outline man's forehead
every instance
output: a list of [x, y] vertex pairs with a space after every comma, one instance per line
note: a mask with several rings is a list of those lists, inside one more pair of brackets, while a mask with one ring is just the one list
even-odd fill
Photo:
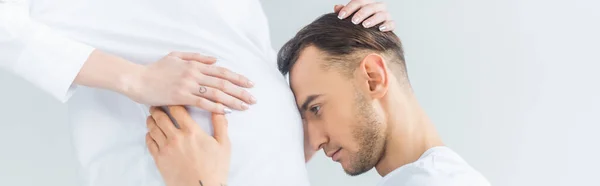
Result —
[[322, 76], [324, 72], [320, 65], [324, 60], [324, 54], [317, 48], [313, 46], [308, 46], [300, 52], [300, 55], [291, 69], [289, 76], [290, 80], [290, 84], [294, 87], [294, 85], [302, 85], [306, 83], [311, 83], [312, 80], [317, 79], [321, 74]]

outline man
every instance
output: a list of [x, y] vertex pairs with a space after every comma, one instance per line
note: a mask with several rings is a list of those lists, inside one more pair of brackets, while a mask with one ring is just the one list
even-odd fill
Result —
[[[348, 175], [359, 175], [373, 168], [384, 178], [379, 185], [384, 186], [408, 185], [413, 186], [443, 186], [452, 185], [489, 186], [489, 182], [456, 153], [444, 145], [425, 112], [419, 105], [409, 82], [403, 51], [399, 38], [392, 32], [383, 33], [353, 25], [349, 20], [338, 21], [335, 14], [326, 14], [305, 27], [280, 49], [278, 61], [279, 69], [283, 74], [289, 74], [290, 84], [308, 136], [308, 142], [314, 151], [321, 149], [334, 161], [339, 162]], [[218, 165], [226, 166], [225, 160], [229, 143], [227, 139], [226, 123], [222, 116], [215, 115], [214, 123], [217, 133], [216, 138], [211, 138], [204, 134], [189, 133], [181, 136], [200, 136], [195, 138], [189, 137], [180, 137], [190, 141], [192, 145], [174, 145], [157, 148], [149, 137], [148, 146], [157, 161], [174, 162], [192, 159], [198, 174], [191, 178], [182, 178], [182, 180], [196, 180], [209, 182], [222, 179], [224, 174], [213, 175], [200, 173]], [[154, 109], [152, 113], [154, 119], [149, 120], [149, 127], [161, 126], [170, 131], [174, 130], [171, 121], [158, 109]], [[172, 107], [175, 120], [188, 126], [194, 126], [183, 109]], [[171, 156], [168, 152], [177, 151], [178, 147], [199, 148], [201, 153], [178, 156]], [[176, 163], [158, 163], [159, 168], [177, 170]], [[163, 172], [163, 176], [172, 176], [175, 171]], [[178, 133], [169, 133], [170, 138], [178, 138]]]
[[[210, 112], [229, 113], [228, 118], [232, 126], [230, 131], [232, 144], [231, 165], [228, 185], [280, 185], [303, 186], [308, 185], [303, 153], [303, 136], [300, 116], [296, 113], [292, 94], [283, 78], [276, 69], [276, 53], [272, 50], [267, 19], [258, 0], [180, 0], [158, 1], [123, 0], [0, 0], [0, 68], [13, 72], [59, 100], [67, 103], [74, 149], [79, 165], [82, 185], [99, 186], [159, 186], [165, 184], [159, 173], [152, 157], [145, 146], [144, 139], [147, 129], [144, 124], [150, 106], [173, 105], [187, 105], [195, 121], [205, 130], [210, 132]], [[383, 22], [382, 31], [394, 29], [383, 4], [368, 0], [355, 0], [344, 6], [335, 6], [342, 18], [353, 19], [368, 28]], [[348, 17], [358, 11], [357, 16]]]

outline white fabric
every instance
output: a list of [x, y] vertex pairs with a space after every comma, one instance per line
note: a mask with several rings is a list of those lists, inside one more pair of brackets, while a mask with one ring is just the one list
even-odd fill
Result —
[[416, 161], [398, 168], [390, 173], [384, 176], [378, 186], [490, 186], [490, 184], [485, 177], [473, 168], [454, 151], [447, 147], [440, 146], [429, 149]]
[[39, 22], [32, 20], [29, 16], [29, 5], [24, 1], [16, 1], [0, 1], [0, 68], [6, 69], [19, 75], [63, 102], [67, 100], [75, 87], [71, 85], [81, 67], [93, 49], [93, 48], [81, 43], [71, 40], [58, 30], [54, 30]]
[[[163, 185], [162, 180], [145, 146], [144, 137], [146, 132], [145, 119], [149, 115], [147, 106], [138, 104], [119, 94], [105, 90], [72, 86], [72, 82], [83, 63], [94, 48], [116, 55], [137, 63], [144, 64], [154, 62], [172, 51], [196, 52], [217, 57], [217, 64], [249, 77], [257, 86], [249, 90], [259, 101], [247, 112], [235, 112], [229, 115], [229, 130], [233, 148], [229, 185], [260, 186], [271, 185], [304, 186], [309, 185], [303, 157], [303, 139], [301, 121], [291, 92], [284, 78], [277, 72], [275, 54], [270, 44], [268, 23], [258, 0], [180, 0], [158, 1], [136, 0], [55, 0], [7, 1], [0, 1], [0, 64], [2, 68], [9, 70], [26, 79], [61, 101], [68, 101], [70, 123], [72, 127], [73, 143], [81, 167], [80, 171], [84, 185], [103, 186], [146, 186]], [[212, 132], [207, 112], [192, 108], [194, 119], [206, 130]]]

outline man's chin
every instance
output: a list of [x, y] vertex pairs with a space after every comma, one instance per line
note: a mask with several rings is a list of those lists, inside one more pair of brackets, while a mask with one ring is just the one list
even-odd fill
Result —
[[357, 171], [353, 171], [345, 170], [344, 168], [344, 172], [345, 171], [347, 175], [352, 176], [356, 176], [360, 175], [369, 171], [370, 170]]
[[357, 176], [367, 172], [373, 168], [375, 166], [365, 167], [355, 167], [347, 168], [341, 161], [340, 164], [341, 164], [343, 169], [347, 175], [352, 176]]

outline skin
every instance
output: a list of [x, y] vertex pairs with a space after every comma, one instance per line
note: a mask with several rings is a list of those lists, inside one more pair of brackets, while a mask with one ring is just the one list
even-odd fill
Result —
[[355, 24], [362, 24], [362, 26], [366, 28], [370, 28], [377, 24], [382, 23], [379, 27], [379, 30], [383, 32], [391, 31], [395, 29], [395, 24], [387, 10], [386, 5], [382, 2], [376, 2], [372, 0], [352, 0], [346, 5], [336, 5], [334, 8], [335, 13], [338, 13], [338, 18], [343, 19], [349, 18], [352, 13], [356, 12], [352, 18], [352, 22]]
[[[160, 109], [153, 108], [151, 111], [152, 117], [148, 119], [147, 125], [149, 132], [146, 139], [149, 149], [167, 185], [171, 186], [224, 185], [227, 178], [227, 171], [223, 168], [229, 166], [230, 148], [229, 140], [226, 134], [226, 130], [216, 130], [224, 128], [218, 126], [226, 126], [226, 119], [221, 115], [213, 115], [213, 123], [215, 130], [214, 138], [206, 135], [202, 130], [175, 129], [172, 121], [167, 117], [165, 112]], [[382, 151], [385, 138], [378, 127], [381, 118], [374, 117], [375, 110], [366, 115], [360, 113], [369, 108], [368, 100], [363, 94], [343, 94], [344, 98], [329, 104], [347, 109], [338, 111], [336, 115], [328, 116], [328, 121], [332, 121], [339, 117], [347, 119], [358, 113], [366, 117], [359, 117], [359, 122], [346, 124], [351, 128], [336, 128], [335, 124], [317, 130], [311, 119], [305, 126], [305, 146], [314, 146], [307, 149], [305, 153], [307, 160], [311, 157], [313, 153], [321, 147], [331, 150], [340, 147], [344, 149], [343, 154], [349, 154], [340, 159], [344, 162], [362, 161], [366, 157], [371, 157], [382, 153], [370, 151]], [[335, 5], [334, 10], [340, 13], [347, 12], [352, 13], [358, 11], [357, 15], [364, 17], [360, 21], [367, 20], [374, 24], [386, 25], [388, 29], [383, 31], [389, 31], [393, 29], [393, 24], [384, 6], [369, 0], [353, 0], [347, 6]], [[171, 114], [178, 124], [190, 128], [197, 128], [197, 124], [189, 118], [187, 111], [179, 106], [170, 106]], [[311, 139], [325, 139], [321, 137], [330, 132], [335, 135], [336, 143], [321, 143], [317, 140]], [[343, 106], [357, 106], [343, 100], [357, 100], [361, 107], [357, 111]], [[327, 100], [336, 96], [328, 93], [327, 97], [319, 97], [318, 99]], [[373, 164], [373, 158], [368, 158], [371, 160], [361, 163], [365, 165]], [[360, 138], [362, 143], [346, 143]], [[343, 78], [338, 77], [337, 81], [344, 82]], [[322, 89], [327, 84], [318, 84]], [[354, 166], [351, 162], [347, 167]], [[373, 147], [367, 150], [363, 147]], [[366, 122], [370, 125], [361, 125]], [[362, 167], [355, 166], [357, 170]], [[340, 19], [348, 18], [340, 16]], [[199, 184], [200, 180], [204, 184]]]
[[[324, 69], [323, 64], [327, 62], [324, 53], [315, 47], [309, 46], [302, 51], [298, 60], [290, 72], [290, 82], [305, 124], [309, 145], [314, 152], [322, 148], [326, 154], [341, 164], [345, 172], [351, 175], [359, 175], [375, 167], [382, 177], [403, 165], [416, 161], [426, 150], [443, 144], [433, 126], [417, 102], [408, 83], [403, 76], [396, 76], [389, 67], [385, 57], [377, 53], [366, 52], [359, 54], [360, 63], [357, 68], [351, 71], [352, 77], [335, 68]], [[213, 114], [214, 137], [207, 135], [190, 117], [185, 108], [178, 106], [169, 106], [170, 112], [181, 128], [178, 130], [163, 110], [155, 108], [151, 109], [151, 116], [147, 122], [149, 132], [146, 139], [148, 147], [167, 185], [176, 186], [209, 185], [226, 185], [230, 153], [230, 144], [226, 129], [227, 121], [223, 115]]]
[[[197, 53], [180, 52], [174, 51], [166, 55], [161, 59], [148, 65], [140, 65], [117, 56], [96, 49], [90, 55], [80, 70], [73, 83], [79, 85], [109, 90], [122, 94], [137, 102], [154, 106], [165, 105], [190, 105], [216, 113], [229, 113], [230, 109], [241, 110], [247, 110], [251, 104], [255, 104], [257, 100], [248, 92], [243, 89], [253, 87], [253, 83], [245, 77], [222, 67], [215, 66], [216, 59], [209, 56], [203, 56]], [[380, 31], [392, 31], [395, 26], [384, 4], [370, 0], [352, 0], [346, 5], [336, 5], [333, 10], [340, 13], [340, 19], [346, 19], [351, 13], [358, 12], [352, 18], [356, 24], [362, 23], [367, 28], [381, 23]], [[205, 88], [207, 92], [199, 93], [200, 85]]]
[[403, 76], [396, 76], [389, 67], [385, 57], [375, 52], [365, 52], [358, 54], [360, 63], [356, 69], [350, 71], [352, 77], [335, 68], [324, 69], [323, 64], [329, 62], [325, 59], [327, 55], [315, 47], [309, 46], [302, 51], [298, 60], [290, 72], [290, 82], [300, 112], [303, 117], [308, 137], [309, 144], [313, 151], [323, 149], [327, 156], [340, 163], [347, 174], [354, 175], [359, 175], [375, 167], [380, 175], [384, 176], [399, 167], [408, 163], [416, 161], [428, 148], [444, 145], [426, 115], [417, 102], [408, 82]]
[[[231, 112], [229, 109], [244, 110], [248, 109], [248, 104], [256, 104], [256, 99], [243, 88], [251, 88], [254, 84], [243, 76], [214, 65], [217, 59], [195, 53], [179, 52], [172, 52], [155, 62], [147, 65], [140, 65], [116, 56], [95, 49], [89, 57], [74, 80], [74, 84], [114, 91], [124, 95], [139, 103], [151, 105], [191, 105], [217, 113]], [[199, 93], [200, 85], [207, 90], [203, 93]]]
[[212, 113], [212, 122], [214, 130], [214, 137], [203, 131], [192, 119], [184, 107], [180, 106], [170, 106], [166, 108], [180, 126], [176, 127], [162, 108], [152, 107], [150, 111], [152, 115], [147, 120], [147, 126], [149, 131], [146, 137], [146, 143], [150, 153], [153, 157], [166, 185], [171, 186], [225, 186], [227, 182], [227, 174], [229, 170], [229, 162], [231, 146], [228, 135], [227, 128], [228, 124], [224, 115]]

